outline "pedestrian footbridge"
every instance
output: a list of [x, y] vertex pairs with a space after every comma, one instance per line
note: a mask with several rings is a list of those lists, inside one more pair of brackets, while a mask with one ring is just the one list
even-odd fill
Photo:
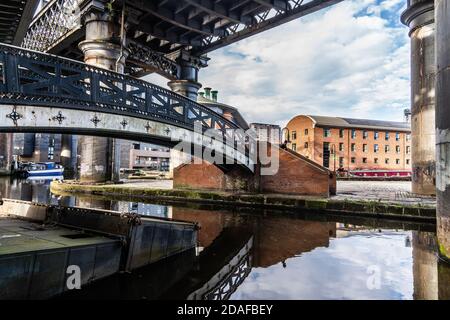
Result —
[[[190, 99], [145, 81], [68, 59], [0, 43], [0, 132], [33, 132], [64, 133], [113, 137], [160, 144], [172, 147], [181, 142], [210, 149], [253, 171], [254, 165], [251, 154], [253, 143], [251, 137], [245, 137], [241, 128], [221, 115]], [[196, 126], [200, 128], [200, 132], [193, 132]]]

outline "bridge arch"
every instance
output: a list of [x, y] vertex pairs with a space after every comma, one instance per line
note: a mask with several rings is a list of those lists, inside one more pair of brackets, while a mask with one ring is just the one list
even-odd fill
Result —
[[[251, 154], [255, 150], [253, 140], [236, 133], [240, 127], [206, 107], [173, 92], [139, 79], [92, 66], [72, 60], [3, 44], [0, 44], [0, 120], [0, 132], [53, 132], [115, 137], [139, 141], [157, 143], [171, 147], [180, 142], [190, 143], [215, 150], [228, 159], [233, 159], [253, 172], [254, 164]], [[222, 141], [203, 136], [201, 140], [195, 136], [194, 129], [196, 124], [200, 125], [202, 133], [212, 129], [220, 135]]]

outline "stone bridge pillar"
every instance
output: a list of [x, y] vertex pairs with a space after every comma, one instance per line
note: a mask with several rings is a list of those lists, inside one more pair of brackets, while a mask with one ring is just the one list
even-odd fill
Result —
[[61, 155], [60, 159], [61, 165], [65, 168], [65, 172], [72, 176], [76, 171], [76, 160], [77, 152], [76, 143], [74, 143], [74, 136], [65, 134], [63, 134], [61, 138]]
[[[198, 92], [202, 86], [198, 81], [198, 73], [200, 68], [206, 66], [205, 59], [195, 58], [184, 52], [180, 52], [180, 56], [176, 59], [180, 67], [179, 80], [170, 81], [168, 84], [171, 90], [192, 100], [197, 102]], [[169, 176], [173, 178], [174, 169], [184, 163], [188, 163], [191, 159], [191, 155], [175, 150], [171, 149], [170, 154], [170, 163]]]
[[[127, 57], [128, 53], [126, 49], [122, 49], [120, 43], [120, 23], [116, 21], [106, 8], [102, 10], [92, 10], [85, 15], [86, 39], [78, 45], [84, 54], [84, 59], [85, 63], [120, 73], [124, 72], [125, 61]], [[80, 161], [80, 180], [87, 182], [104, 182], [113, 180], [117, 181], [120, 168], [120, 148], [119, 141], [110, 138], [81, 136], [79, 140], [81, 160]]]
[[10, 133], [3, 133], [1, 134], [0, 135], [0, 176], [3, 175], [8, 175], [11, 173], [12, 151], [12, 134]]
[[414, 291], [414, 300], [437, 300], [439, 295], [438, 294], [438, 259], [436, 255], [436, 235], [433, 233], [418, 231], [412, 231], [412, 245], [413, 267]]
[[435, 162], [435, 78], [436, 74], [435, 53], [434, 0], [410, 0], [406, 9], [401, 18], [403, 23], [410, 28], [411, 46], [411, 89], [412, 98], [411, 107], [412, 117], [411, 121], [412, 131], [412, 162], [413, 172], [412, 193], [432, 195], [436, 193]]
[[439, 247], [441, 255], [450, 261], [450, 4], [448, 0], [435, 0], [435, 7], [436, 33], [436, 61], [437, 65], [436, 88], [436, 140], [437, 180], [436, 184], [437, 190], [437, 227]]
[[198, 81], [198, 73], [200, 68], [206, 66], [205, 59], [201, 58], [196, 58], [183, 51], [182, 50], [176, 60], [180, 67], [179, 76], [179, 80], [170, 81], [168, 85], [171, 89], [173, 91], [179, 94], [187, 97], [192, 100], [197, 101], [198, 92], [202, 85]]

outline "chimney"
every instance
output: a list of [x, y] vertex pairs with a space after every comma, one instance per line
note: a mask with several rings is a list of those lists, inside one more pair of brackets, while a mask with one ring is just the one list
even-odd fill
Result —
[[205, 94], [206, 93], [202, 92], [197, 93], [202, 97], [206, 96], [205, 95]]
[[212, 90], [211, 93], [211, 99], [215, 102], [217, 102], [218, 96], [218, 91], [216, 90]]
[[210, 99], [211, 89], [210, 87], [206, 87], [204, 88], [205, 94], [205, 98]]

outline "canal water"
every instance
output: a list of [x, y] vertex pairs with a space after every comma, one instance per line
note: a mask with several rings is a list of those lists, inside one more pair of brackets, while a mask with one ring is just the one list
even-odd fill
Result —
[[438, 259], [436, 251], [435, 226], [431, 224], [406, 223], [358, 218], [330, 216], [324, 214], [306, 213], [291, 214], [263, 211], [239, 212], [208, 207], [147, 203], [125, 199], [115, 199], [102, 197], [58, 196], [50, 193], [49, 182], [41, 181], [13, 180], [0, 179], [0, 192], [3, 197], [43, 203], [106, 209], [196, 222], [200, 226], [197, 248], [141, 269], [129, 274], [120, 274], [94, 283], [80, 290], [73, 291], [59, 298], [64, 299], [109, 298], [132, 299], [405, 299], [450, 299], [450, 267]]

